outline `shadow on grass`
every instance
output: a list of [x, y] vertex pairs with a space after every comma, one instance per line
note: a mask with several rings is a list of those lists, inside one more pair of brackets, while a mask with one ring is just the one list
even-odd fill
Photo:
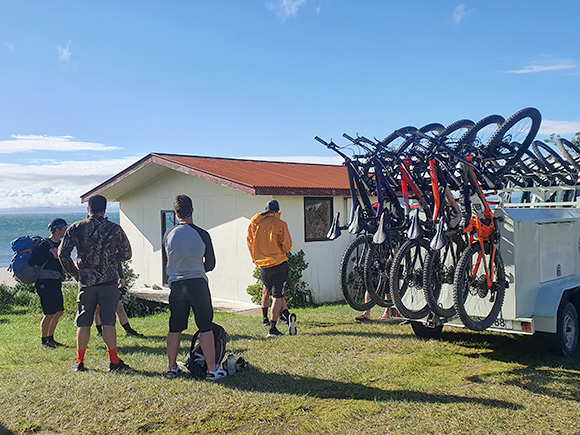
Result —
[[508, 409], [522, 409], [523, 407], [515, 403], [494, 399], [441, 394], [434, 394], [408, 390], [384, 390], [355, 383], [335, 381], [303, 376], [263, 372], [252, 366], [235, 377], [226, 378], [221, 381], [229, 387], [247, 391], [315, 397], [322, 399], [338, 399], [378, 401], [396, 401], [422, 403], [474, 403], [490, 407]]
[[306, 332], [299, 335], [308, 336], [348, 336], [368, 338], [411, 338], [415, 337], [414, 334], [407, 333], [399, 334], [394, 334], [369, 331], [368, 332], [358, 331], [324, 331], [322, 332]]
[[[5, 306], [0, 313], [0, 314], [7, 315], [21, 315], [29, 313], [31, 309], [23, 306]], [[7, 321], [9, 320], [5, 319], [1, 319]]]
[[0, 424], [0, 435], [11, 435], [16, 433], [10, 430], [1, 423]]
[[580, 401], [580, 360], [578, 356], [567, 358], [551, 355], [553, 337], [549, 335], [524, 336], [508, 334], [486, 333], [473, 333], [466, 331], [444, 333], [441, 339], [477, 352], [464, 355], [471, 358], [485, 358], [506, 363], [517, 363], [520, 367], [475, 376], [467, 377], [470, 381], [478, 383], [486, 383], [490, 382], [519, 387], [534, 393], [567, 400]]

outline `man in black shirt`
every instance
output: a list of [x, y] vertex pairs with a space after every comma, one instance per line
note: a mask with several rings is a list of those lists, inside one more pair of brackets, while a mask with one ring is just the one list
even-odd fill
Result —
[[43, 267], [38, 276], [35, 286], [37, 292], [40, 297], [41, 304], [44, 316], [41, 321], [40, 325], [41, 335], [41, 349], [51, 349], [57, 346], [62, 345], [54, 340], [54, 332], [64, 309], [63, 303], [62, 286], [63, 269], [58, 259], [57, 250], [61, 240], [66, 232], [67, 226], [66, 221], [60, 218], [56, 218], [51, 221], [49, 225], [51, 236], [45, 239], [33, 250], [29, 263], [34, 266], [38, 266]]

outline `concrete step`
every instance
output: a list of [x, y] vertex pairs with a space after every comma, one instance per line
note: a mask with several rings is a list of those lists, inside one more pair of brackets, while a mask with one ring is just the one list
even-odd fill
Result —
[[[250, 302], [236, 301], [222, 298], [212, 297], [212, 303], [215, 310], [225, 311], [235, 313], [252, 314], [251, 311], [257, 310], [256, 315], [261, 313], [260, 306]], [[129, 290], [129, 293], [136, 298], [163, 304], [168, 305], [170, 289], [160, 287], [156, 289], [150, 288], [134, 288]]]

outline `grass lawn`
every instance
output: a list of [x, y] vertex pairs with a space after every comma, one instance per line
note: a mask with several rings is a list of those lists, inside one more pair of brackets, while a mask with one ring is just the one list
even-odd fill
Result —
[[[75, 331], [70, 314], [61, 320], [55, 338], [68, 346], [50, 351], [40, 351], [38, 333], [39, 313], [15, 312], [0, 315], [0, 433], [79, 433], [86, 434], [181, 433], [296, 434], [344, 433], [407, 434], [580, 434], [580, 358], [557, 358], [548, 354], [549, 344], [546, 338], [470, 332], [451, 328], [445, 329], [441, 341], [426, 341], [415, 338], [409, 325], [399, 325], [397, 321], [357, 323], [353, 320], [356, 313], [345, 305], [329, 305], [310, 309], [298, 310], [298, 335], [266, 340], [266, 329], [260, 325], [261, 318], [218, 312], [214, 319], [230, 333], [229, 351], [244, 356], [251, 366], [244, 371], [214, 383], [182, 377], [174, 380], [165, 379], [166, 362], [165, 339], [168, 327], [168, 313], [130, 320], [137, 330], [146, 334], [147, 338], [129, 338], [119, 334], [118, 347], [120, 356], [135, 370], [128, 373], [108, 373], [104, 343], [92, 337], [86, 356], [87, 373], [73, 373], [70, 368], [75, 356]], [[195, 329], [192, 325], [184, 336], [180, 359], [184, 360], [191, 336]], [[381, 315], [377, 307], [372, 317]]]

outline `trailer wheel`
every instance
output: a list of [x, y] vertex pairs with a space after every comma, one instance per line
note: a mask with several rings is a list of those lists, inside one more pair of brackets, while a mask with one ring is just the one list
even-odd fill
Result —
[[434, 327], [429, 327], [420, 322], [412, 321], [411, 324], [413, 331], [417, 337], [425, 339], [437, 339], [441, 338], [442, 333], [443, 325], [439, 325]]
[[568, 357], [573, 355], [577, 348], [579, 335], [578, 313], [574, 304], [570, 302], [566, 302], [561, 305], [558, 311], [557, 326], [555, 345], [555, 350], [558, 355]]

